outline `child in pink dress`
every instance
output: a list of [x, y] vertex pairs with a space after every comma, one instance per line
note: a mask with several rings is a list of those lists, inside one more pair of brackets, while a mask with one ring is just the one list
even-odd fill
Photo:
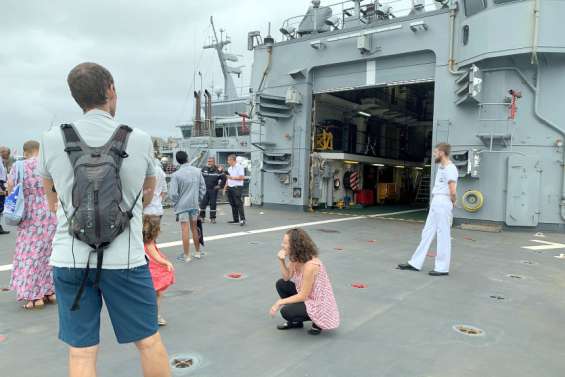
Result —
[[143, 229], [144, 246], [146, 254], [149, 260], [149, 267], [157, 297], [158, 309], [159, 307], [158, 321], [159, 325], [163, 326], [167, 324], [166, 320], [161, 315], [161, 303], [163, 295], [168, 287], [175, 283], [174, 267], [164, 254], [161, 253], [156, 244], [156, 240], [160, 232], [160, 220], [159, 216], [144, 216]]

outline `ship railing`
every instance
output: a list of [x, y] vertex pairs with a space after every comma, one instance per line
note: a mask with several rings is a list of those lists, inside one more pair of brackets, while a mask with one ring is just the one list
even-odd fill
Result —
[[[407, 16], [415, 9], [411, 6], [407, 6], [408, 0], [390, 0], [361, 2], [358, 13], [354, 1], [349, 0], [341, 2], [329, 4], [321, 4], [317, 12], [325, 12], [326, 9], [331, 9], [331, 15], [324, 20], [323, 17], [316, 20], [319, 16], [314, 11], [286, 19], [279, 30], [285, 39], [291, 39], [299, 38], [306, 35], [344, 29], [348, 23], [357, 20], [361, 23], [367, 24], [372, 22], [392, 19]], [[422, 4], [425, 10], [434, 10], [438, 8], [434, 0], [423, 0]], [[312, 25], [316, 25], [310, 30], [301, 30], [300, 27], [303, 22]], [[321, 25], [315, 23], [320, 21]]]

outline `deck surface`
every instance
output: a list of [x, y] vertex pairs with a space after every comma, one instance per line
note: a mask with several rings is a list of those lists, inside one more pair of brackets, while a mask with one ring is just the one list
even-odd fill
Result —
[[[565, 315], [565, 259], [554, 258], [565, 251], [565, 245], [550, 246], [536, 241], [565, 243], [564, 234], [549, 233], [536, 237], [533, 231], [486, 233], [454, 229], [452, 268], [449, 278], [432, 278], [425, 273], [434, 266], [430, 257], [421, 273], [395, 270], [396, 264], [407, 261], [419, 240], [422, 224], [410, 221], [387, 220], [380, 217], [403, 217], [378, 210], [379, 217], [370, 217], [371, 210], [358, 214], [307, 213], [248, 208], [249, 225], [244, 228], [226, 224], [229, 207], [221, 205], [218, 225], [206, 224], [205, 233], [209, 240], [205, 259], [187, 264], [176, 264], [177, 281], [164, 300], [163, 314], [170, 324], [160, 330], [170, 355], [189, 354], [198, 362], [191, 368], [176, 371], [174, 375], [218, 377], [286, 376], [449, 377], [559, 377], [565, 374], [565, 333], [563, 326]], [[276, 257], [284, 227], [302, 223], [318, 244], [332, 281], [342, 319], [340, 329], [314, 337], [307, 334], [306, 329], [281, 332], [275, 328], [281, 317], [271, 318], [268, 311], [277, 298], [273, 283], [279, 277]], [[5, 377], [58, 377], [66, 375], [66, 346], [57, 339], [57, 312], [55, 306], [32, 312], [22, 311], [12, 292], [0, 292], [0, 376]], [[142, 376], [135, 346], [117, 344], [107, 314], [103, 311], [98, 375], [104, 377]], [[179, 241], [179, 228], [168, 211], [164, 219], [160, 243]], [[0, 238], [0, 266], [11, 262], [15, 239], [15, 233]], [[467, 336], [453, 330], [459, 324], [475, 326], [485, 331], [482, 336]], [[172, 261], [180, 251], [180, 246], [162, 248]], [[223, 276], [233, 271], [247, 275], [243, 280], [230, 280]], [[10, 273], [4, 270], [0, 275], [0, 287], [8, 286]], [[367, 284], [365, 289], [352, 288], [353, 283]], [[545, 250], [532, 250], [523, 247], [545, 246]]]

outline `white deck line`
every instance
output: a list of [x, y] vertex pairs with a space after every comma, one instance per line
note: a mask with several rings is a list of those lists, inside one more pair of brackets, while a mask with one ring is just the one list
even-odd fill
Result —
[[[373, 218], [384, 217], [393, 215], [404, 214], [423, 211], [427, 209], [415, 209], [409, 210], [383, 213], [379, 214], [359, 216], [338, 218], [339, 219], [333, 219], [310, 222], [293, 224], [253, 230], [237, 232], [206, 237], [205, 240], [207, 242], [224, 239], [247, 236], [257, 234], [281, 231], [301, 227], [307, 227], [335, 223]], [[182, 245], [182, 241], [175, 241], [157, 244], [159, 248], [168, 248]], [[9, 271], [13, 268], [11, 263], [6, 265], [0, 265], [0, 272], [5, 271]]]

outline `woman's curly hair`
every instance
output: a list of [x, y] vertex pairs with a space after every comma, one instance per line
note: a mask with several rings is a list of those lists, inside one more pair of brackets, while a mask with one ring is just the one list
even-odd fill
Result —
[[297, 263], [305, 263], [309, 261], [318, 256], [318, 249], [316, 245], [309, 235], [302, 229], [298, 228], [294, 228], [287, 231], [288, 238], [290, 246], [290, 250], [289, 257], [290, 261]]
[[156, 240], [160, 232], [160, 220], [159, 216], [155, 216], [145, 215], [143, 218], [143, 239], [144, 243], [148, 243]]

